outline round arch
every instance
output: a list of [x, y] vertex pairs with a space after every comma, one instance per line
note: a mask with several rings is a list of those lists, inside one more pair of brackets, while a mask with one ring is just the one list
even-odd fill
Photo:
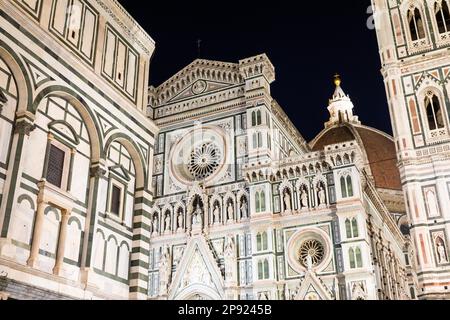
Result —
[[128, 136], [122, 133], [117, 133], [110, 136], [105, 145], [104, 154], [106, 155], [110, 147], [113, 142], [117, 142], [123, 145], [130, 155], [134, 164], [136, 173], [136, 189], [145, 189], [147, 185], [147, 175], [145, 161], [143, 156], [139, 150], [138, 145]]
[[99, 163], [102, 158], [103, 160], [105, 154], [102, 147], [103, 141], [99, 124], [96, 121], [94, 114], [90, 109], [84, 98], [74, 91], [72, 89], [61, 86], [49, 86], [40, 91], [33, 103], [31, 111], [35, 114], [41, 102], [45, 99], [53, 96], [61, 98], [68, 102], [78, 111], [86, 126], [90, 140], [91, 154], [91, 163]]
[[15, 80], [18, 93], [18, 101], [17, 112], [26, 112], [32, 104], [32, 87], [25, 67], [17, 54], [8, 46], [3, 42], [2, 42], [0, 46], [0, 57], [6, 64], [9, 68]]

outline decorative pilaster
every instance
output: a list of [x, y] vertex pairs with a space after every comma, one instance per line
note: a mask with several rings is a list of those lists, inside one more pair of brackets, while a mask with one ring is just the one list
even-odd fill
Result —
[[[10, 156], [13, 161], [10, 161], [7, 174], [7, 178], [4, 185], [4, 193], [5, 201], [2, 202], [0, 209], [0, 222], [1, 232], [0, 237], [7, 239], [11, 215], [14, 210], [17, 194], [19, 188], [23, 170], [23, 162], [25, 151], [27, 149], [28, 137], [35, 127], [34, 123], [35, 117], [32, 113], [24, 111], [16, 114], [16, 121], [14, 125], [14, 133], [12, 141]], [[0, 256], [2, 252], [2, 247], [0, 244]]]
[[135, 205], [133, 219], [133, 240], [130, 267], [130, 299], [141, 300], [147, 300], [148, 296], [148, 277], [151, 234], [150, 236], [151, 224], [151, 214], [150, 216], [152, 196], [149, 190], [136, 190], [135, 195]]
[[86, 222], [88, 226], [88, 232], [85, 237], [83, 247], [84, 249], [82, 257], [82, 263], [81, 282], [85, 284], [89, 284], [89, 276], [92, 271], [93, 273], [93, 263], [94, 259], [93, 254], [95, 252], [95, 248], [94, 238], [97, 225], [98, 202], [98, 197], [100, 181], [105, 175], [107, 173], [106, 164], [98, 162], [100, 163], [93, 164], [90, 169], [89, 194], [88, 214], [86, 218]]

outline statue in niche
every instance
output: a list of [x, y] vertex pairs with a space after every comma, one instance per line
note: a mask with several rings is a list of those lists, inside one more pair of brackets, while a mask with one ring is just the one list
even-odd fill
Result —
[[216, 202], [215, 207], [213, 211], [213, 214], [214, 224], [220, 224], [220, 211], [219, 207]]
[[229, 202], [228, 205], [227, 209], [227, 213], [228, 221], [233, 221], [234, 219], [234, 211], [233, 207], [232, 202]]
[[226, 244], [224, 251], [225, 273], [225, 280], [232, 280], [233, 278], [234, 271], [234, 267], [236, 263], [236, 255], [234, 241], [232, 237], [227, 237]]
[[177, 221], [178, 227], [179, 230], [183, 228], [183, 219], [184, 221], [183, 215], [183, 211], [180, 210], [179, 212]]
[[288, 190], [287, 189], [284, 193], [284, 199], [285, 211], [291, 211], [291, 198], [290, 194]]
[[436, 242], [436, 246], [439, 260], [439, 264], [445, 264], [449, 262], [447, 257], [446, 248], [441, 238], [437, 238]]
[[157, 234], [158, 232], [158, 217], [156, 215], [153, 217], [152, 224], [152, 228], [153, 234]]
[[200, 206], [200, 204], [197, 204], [196, 208], [193, 215], [193, 219], [192, 222], [194, 226], [202, 226], [203, 222], [202, 216], [203, 214], [203, 212]]
[[308, 195], [306, 190], [304, 186], [302, 188], [300, 197], [301, 201], [301, 207], [303, 208], [307, 208], [308, 206]]
[[247, 219], [248, 217], [247, 201], [246, 200], [244, 196], [243, 199], [241, 203], [240, 209], [241, 213], [241, 218], [243, 219]]
[[322, 206], [326, 205], [326, 194], [323, 186], [322, 183], [319, 183], [318, 186], [318, 195], [319, 205]]
[[165, 230], [166, 232], [171, 231], [171, 221], [170, 214], [166, 214], [165, 221]]
[[160, 284], [160, 295], [166, 295], [168, 290], [170, 280], [171, 270], [171, 258], [170, 251], [168, 247], [164, 247], [162, 253], [160, 260], [159, 268]]

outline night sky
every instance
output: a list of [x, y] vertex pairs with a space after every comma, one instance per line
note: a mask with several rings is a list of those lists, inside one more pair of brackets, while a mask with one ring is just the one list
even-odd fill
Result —
[[306, 139], [310, 140], [321, 131], [329, 116], [327, 109], [328, 101], [334, 91], [333, 76], [337, 71], [343, 78], [343, 88], [355, 105], [355, 113], [360, 116], [361, 123], [392, 133], [391, 126], [382, 78], [375, 31], [367, 27], [369, 0], [323, 1], [313, 1], [309, 5], [304, 1], [297, 1], [299, 7], [279, 0], [270, 2], [264, 1], [255, 2], [247, 0], [235, 1], [197, 1], [191, 0], [180, 2], [159, 0], [159, 5], [156, 1], [118, 0], [156, 42], [156, 51], [151, 64], [150, 83], [156, 87], [198, 57], [197, 40], [202, 39], [200, 58], [236, 63], [241, 59], [262, 53], [266, 53], [276, 68], [276, 81], [272, 86], [272, 96], [277, 100]]

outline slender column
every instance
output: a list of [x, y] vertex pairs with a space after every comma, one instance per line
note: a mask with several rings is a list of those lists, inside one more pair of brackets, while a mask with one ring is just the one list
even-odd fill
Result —
[[71, 211], [69, 210], [62, 210], [62, 217], [60, 227], [59, 239], [56, 258], [55, 266], [53, 270], [54, 274], [56, 275], [60, 275], [63, 266], [65, 253], [67, 235], [68, 221], [71, 215]]
[[44, 211], [47, 205], [44, 201], [40, 201], [38, 205], [35, 224], [34, 229], [32, 243], [31, 247], [30, 256], [27, 262], [28, 266], [34, 268], [38, 265], [39, 251], [41, 242], [42, 234], [42, 230], [45, 216]]

